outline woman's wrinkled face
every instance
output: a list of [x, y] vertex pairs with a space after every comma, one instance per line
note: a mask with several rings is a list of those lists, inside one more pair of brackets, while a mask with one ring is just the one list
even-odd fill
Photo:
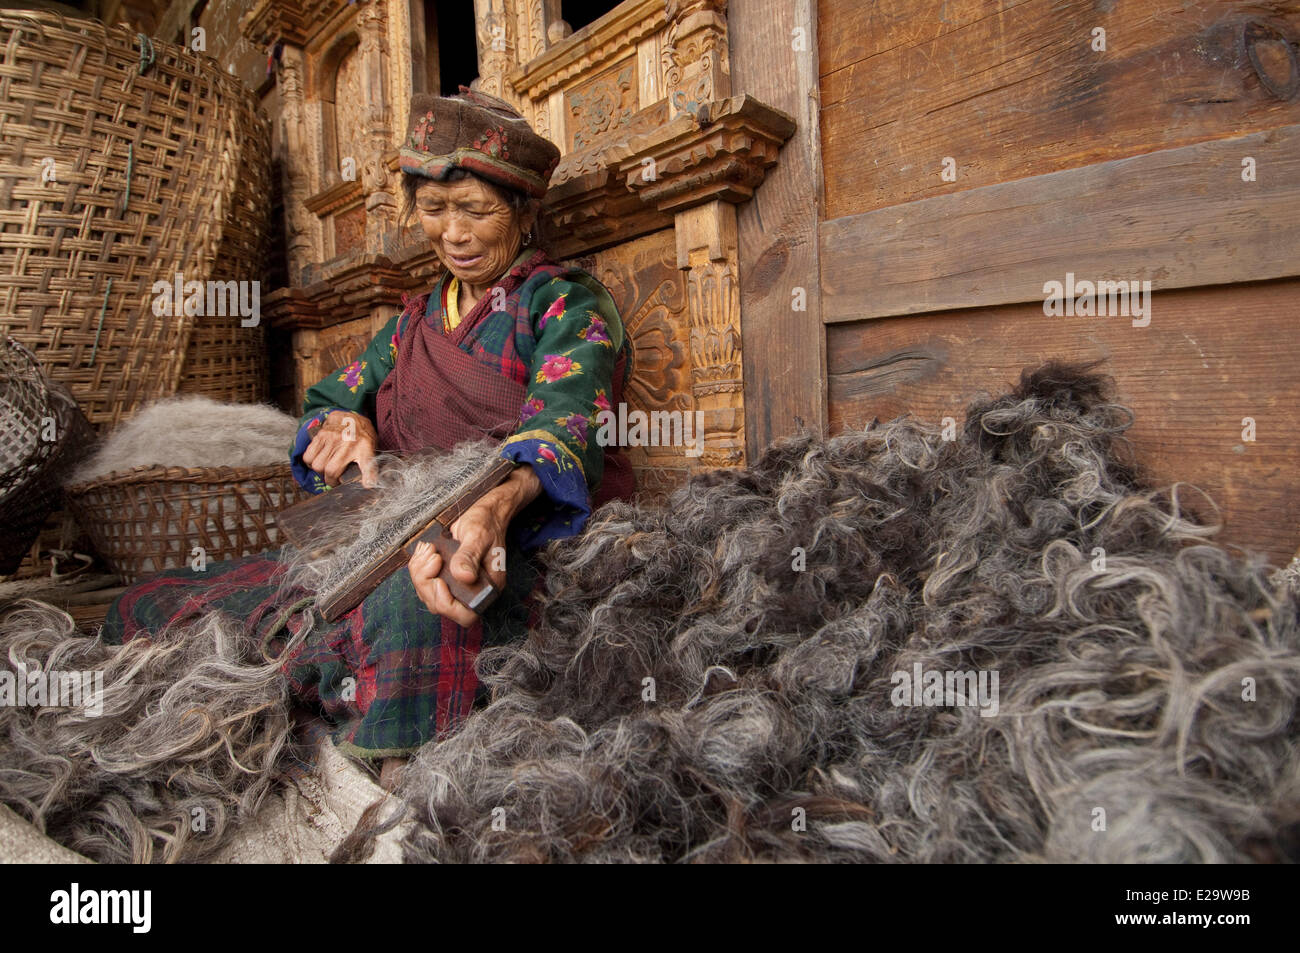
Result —
[[464, 283], [480, 287], [492, 284], [504, 273], [522, 247], [523, 225], [515, 211], [479, 179], [468, 177], [451, 183], [429, 181], [421, 184], [416, 194], [416, 211], [426, 235], [434, 245], [437, 255], [447, 269]]

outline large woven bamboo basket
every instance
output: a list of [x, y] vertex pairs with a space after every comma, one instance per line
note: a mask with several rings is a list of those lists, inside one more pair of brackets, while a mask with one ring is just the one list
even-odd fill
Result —
[[310, 495], [293, 480], [289, 463], [255, 467], [186, 468], [153, 466], [113, 472], [100, 478], [65, 488], [67, 503], [81, 527], [90, 535], [97, 551], [127, 585], [164, 569], [192, 567], [199, 558], [204, 564], [258, 553], [284, 545], [275, 523], [275, 512]]
[[[241, 328], [239, 316], [195, 316], [161, 303], [155, 281], [260, 281], [269, 189], [269, 123], [259, 112], [255, 95], [208, 56], [92, 20], [69, 19], [53, 12], [4, 10], [0, 18], [0, 327], [31, 348], [52, 380], [66, 384], [94, 426], [106, 430], [146, 403], [177, 392], [196, 320], [209, 323], [205, 336], [221, 347], [261, 351], [262, 327]], [[213, 361], [199, 356], [191, 363], [207, 394], [223, 396], [211, 388]], [[233, 366], [234, 380], [257, 370]]]

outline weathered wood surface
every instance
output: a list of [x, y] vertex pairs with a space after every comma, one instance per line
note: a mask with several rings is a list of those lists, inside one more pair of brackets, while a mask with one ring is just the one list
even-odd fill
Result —
[[[1123, 157], [1300, 122], [1300, 83], [1293, 44], [1300, 38], [1300, 2], [1291, 0], [1251, 3], [1217, 0], [1189, 4], [1176, 0], [930, 0], [818, 0], [818, 29], [826, 218], [836, 218], [924, 198]], [[957, 180], [948, 183], [941, 176], [945, 156], [954, 159]], [[1094, 50], [1093, 29], [1105, 29], [1105, 51]]]
[[[824, 321], [830, 322], [1042, 299], [1044, 282], [1064, 281], [1068, 271], [1088, 280], [1151, 280], [1155, 290], [1300, 275], [1300, 124], [1246, 136], [1192, 145], [981, 188], [825, 222], [820, 226]], [[1254, 159], [1254, 181], [1243, 180], [1244, 157]]]
[[799, 127], [782, 149], [779, 161], [751, 201], [738, 207], [738, 236], [746, 441], [751, 457], [777, 437], [794, 432], [797, 417], [810, 427], [824, 430], [826, 417], [825, 353], [819, 299], [817, 228], [821, 167], [818, 125], [817, 26], [813, 0], [776, 5], [767, 0], [731, 0], [727, 10], [733, 88], [794, 116]]
[[[1151, 325], [1137, 329], [1124, 317], [1048, 318], [1039, 304], [1024, 304], [909, 318], [890, 318], [827, 327], [832, 432], [908, 413], [935, 423], [952, 416], [960, 425], [969, 399], [980, 391], [1003, 392], [1018, 378], [1022, 368], [1055, 357], [1071, 360], [1107, 359], [1104, 370], [1115, 378], [1121, 400], [1133, 409], [1137, 418], [1129, 434], [1136, 457], [1160, 486], [1184, 480], [1206, 491], [1221, 508], [1226, 524], [1220, 539], [1262, 552], [1282, 565], [1300, 546], [1300, 353], [1300, 279], [1162, 293], [1154, 297]], [[1255, 441], [1243, 441], [1243, 417], [1255, 421]]]

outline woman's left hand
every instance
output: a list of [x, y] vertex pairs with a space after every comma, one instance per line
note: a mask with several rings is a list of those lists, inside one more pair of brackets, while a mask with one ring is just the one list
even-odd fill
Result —
[[[451, 560], [451, 574], [464, 585], [477, 587], [484, 578], [499, 590], [504, 587], [506, 578], [506, 531], [513, 516], [541, 492], [540, 482], [530, 467], [524, 466], [515, 470], [503, 484], [486, 494], [450, 526], [450, 533], [461, 546]], [[437, 577], [442, 568], [442, 559], [430, 543], [421, 543], [408, 564], [417, 595], [430, 611], [449, 618], [463, 626], [472, 625], [478, 618], [477, 614], [452, 596], [445, 582]]]

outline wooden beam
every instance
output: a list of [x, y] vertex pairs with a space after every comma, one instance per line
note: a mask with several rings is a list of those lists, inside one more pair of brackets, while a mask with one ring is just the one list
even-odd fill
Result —
[[816, 6], [814, 0], [798, 0], [778, 8], [765, 0], [731, 0], [728, 6], [728, 32], [733, 92], [748, 94], [795, 117], [798, 128], [783, 148], [777, 163], [751, 201], [738, 207], [738, 234], [742, 351], [744, 370], [746, 445], [750, 460], [776, 438], [795, 432], [798, 420], [820, 432], [826, 425], [825, 340], [821, 322], [816, 233], [822, 176], [819, 141]]
[[[1251, 135], [1191, 145], [938, 197], [824, 222], [818, 231], [822, 269], [822, 314], [826, 323], [1044, 299], [1044, 283], [1065, 280], [1068, 272], [1081, 279], [1150, 280], [1154, 291], [1300, 275], [1300, 124]], [[1254, 181], [1244, 181], [1243, 161], [1253, 159]]]

